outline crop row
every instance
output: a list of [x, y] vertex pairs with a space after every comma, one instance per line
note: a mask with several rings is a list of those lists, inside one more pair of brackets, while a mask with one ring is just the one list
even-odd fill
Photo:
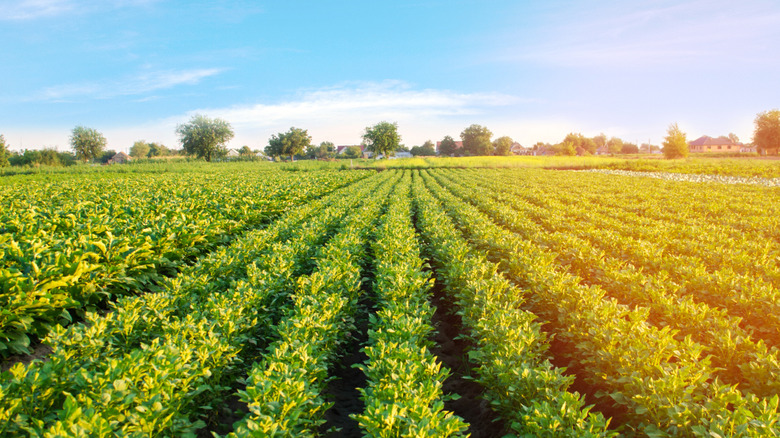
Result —
[[117, 301], [114, 311], [105, 316], [90, 314], [85, 324], [58, 330], [51, 338], [54, 350], [46, 362], [35, 361], [27, 367], [17, 363], [6, 376], [1, 387], [0, 432], [14, 434], [115, 434], [176, 435], [192, 433], [210, 422], [255, 353], [273, 340], [276, 323], [289, 309], [289, 296], [295, 285], [295, 278], [313, 269], [312, 257], [338, 226], [342, 217], [372, 191], [382, 186], [388, 177], [375, 176], [353, 191], [343, 190], [293, 210], [267, 228], [249, 233], [229, 246], [186, 269], [177, 278], [166, 281], [162, 290], [142, 297], [128, 297]]
[[[652, 276], [604, 250], [600, 251], [593, 248], [601, 241], [596, 237], [603, 233], [590, 222], [583, 222], [575, 229], [561, 227], [557, 219], [564, 213], [552, 207], [534, 210], [536, 224], [528, 215], [525, 204], [515, 194], [503, 192], [494, 182], [465, 177], [451, 178], [437, 174], [438, 181], [445, 183], [455, 194], [466, 199], [501, 225], [522, 237], [555, 254], [557, 263], [582, 279], [583, 284], [600, 286], [610, 296], [627, 305], [645, 307], [650, 311], [648, 320], [657, 326], [668, 326], [677, 330], [676, 339], [681, 340], [688, 336], [705, 346], [704, 355], [711, 355], [716, 376], [728, 383], [739, 383], [741, 388], [762, 396], [777, 394], [780, 387], [777, 377], [780, 372], [780, 362], [776, 349], [770, 351], [761, 341], [755, 342], [747, 331], [740, 327], [740, 320], [719, 309], [694, 301], [691, 297], [678, 294], [680, 286], [663, 276]], [[489, 193], [489, 196], [475, 197], [476, 193]]]
[[513, 233], [499, 226], [477, 209], [451, 193], [425, 172], [423, 178], [427, 187], [442, 202], [451, 218], [477, 248], [487, 252], [492, 259], [500, 260], [505, 274], [528, 292], [527, 308], [548, 321], [556, 339], [568, 347], [564, 353], [575, 371], [597, 391], [593, 394], [602, 406], [608, 407], [613, 404], [615, 416], [626, 432], [634, 431], [655, 436], [705, 436], [709, 434], [752, 436], [770, 436], [778, 433], [778, 396], [763, 400], [751, 394], [742, 394], [736, 387], [722, 384], [714, 376], [709, 357], [702, 356], [703, 347], [687, 337], [680, 342], [668, 327], [658, 329], [647, 321], [648, 311], [642, 308], [629, 308], [605, 297], [605, 293], [600, 287], [580, 284], [579, 278], [557, 268], [554, 255]]
[[566, 391], [573, 379], [549, 363], [548, 341], [535, 315], [519, 308], [528, 298], [525, 291], [511, 284], [497, 273], [497, 266], [470, 247], [441, 206], [424, 185], [420, 176], [416, 174], [414, 190], [419, 224], [444, 283], [460, 308], [459, 313], [468, 329], [467, 335], [475, 345], [468, 357], [476, 364], [477, 381], [486, 389], [486, 398], [508, 423], [513, 431], [523, 436], [575, 437], [612, 436], [607, 430], [608, 421], [600, 413], [590, 413], [579, 394]]
[[434, 330], [430, 323], [435, 309], [429, 304], [430, 274], [423, 269], [425, 265], [420, 257], [419, 243], [413, 226], [410, 195], [411, 175], [406, 173], [389, 201], [387, 211], [382, 218], [372, 245], [373, 251], [375, 276], [373, 288], [378, 310], [370, 319], [368, 342], [364, 350], [369, 359], [358, 367], [367, 375], [367, 387], [359, 389], [365, 404], [365, 412], [355, 417], [366, 436], [379, 437], [422, 436], [460, 436], [466, 427], [463, 420], [444, 409], [443, 382], [449, 375], [429, 349], [432, 345], [431, 335]]
[[317, 253], [315, 272], [297, 279], [290, 310], [274, 328], [276, 340], [270, 345], [261, 359], [254, 364], [247, 379], [246, 389], [239, 392], [242, 400], [248, 404], [249, 412], [230, 435], [237, 437], [251, 436], [292, 437], [317, 436], [324, 422], [324, 414], [330, 405], [324, 398], [323, 391], [328, 382], [328, 371], [337, 356], [339, 345], [345, 341], [347, 332], [353, 328], [354, 313], [360, 293], [367, 240], [393, 184], [388, 182], [376, 190], [361, 195], [366, 198], [361, 207], [351, 212], [332, 239]]
[[231, 176], [195, 174], [125, 178], [108, 181], [86, 177], [75, 180], [26, 186], [15, 185], [3, 186], [0, 218], [0, 356], [29, 352], [30, 337], [41, 340], [54, 325], [69, 323], [76, 314], [83, 316], [85, 310], [104, 308], [106, 302], [119, 296], [154, 290], [165, 276], [173, 275], [184, 263], [191, 263], [200, 255], [228, 242], [232, 236], [247, 228], [267, 222], [292, 206], [321, 195], [366, 175], [362, 173], [326, 172], [292, 176], [283, 172], [266, 172], [260, 176], [248, 173]]

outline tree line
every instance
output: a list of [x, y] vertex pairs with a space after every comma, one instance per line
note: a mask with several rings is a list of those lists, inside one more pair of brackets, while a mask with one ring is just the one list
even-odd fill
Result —
[[[510, 137], [504, 136], [491, 140], [493, 133], [485, 126], [472, 124], [460, 133], [461, 142], [457, 142], [450, 136], [445, 136], [439, 143], [438, 152], [432, 141], [428, 140], [422, 146], [414, 146], [410, 149], [400, 143], [397, 123], [384, 121], [364, 129], [361, 146], [351, 146], [342, 153], [345, 158], [357, 158], [362, 156], [364, 150], [372, 153], [377, 157], [389, 157], [398, 152], [408, 152], [415, 156], [466, 156], [511, 155], [514, 142]], [[168, 148], [157, 142], [136, 141], [130, 149], [130, 156], [137, 158], [150, 158], [174, 155], [194, 156], [207, 161], [223, 158], [227, 155], [226, 144], [235, 136], [231, 126], [227, 121], [195, 114], [189, 122], [176, 126], [176, 132], [182, 147], [178, 150]], [[591, 138], [578, 133], [569, 133], [560, 143], [552, 144], [539, 142], [526, 150], [536, 154], [557, 155], [595, 154], [601, 152], [612, 154], [631, 154], [661, 150], [667, 158], [679, 158], [688, 156], [689, 150], [685, 133], [674, 123], [667, 129], [662, 148], [648, 144], [638, 145], [602, 133]], [[71, 165], [78, 161], [107, 163], [117, 152], [106, 149], [107, 141], [103, 134], [92, 128], [76, 126], [69, 137], [72, 152], [60, 152], [54, 149], [10, 151], [4, 137], [0, 134], [0, 166]], [[338, 151], [332, 142], [324, 142], [313, 146], [307, 130], [292, 126], [288, 131], [272, 135], [264, 149], [265, 156], [278, 158], [287, 157], [293, 160], [296, 156], [314, 159], [330, 159], [336, 157]], [[756, 117], [753, 141], [760, 154], [777, 154], [780, 150], [780, 109], [760, 112]], [[260, 152], [244, 145], [239, 151], [239, 157], [256, 158]], [[736, 142], [736, 136], [730, 134], [731, 139]]]

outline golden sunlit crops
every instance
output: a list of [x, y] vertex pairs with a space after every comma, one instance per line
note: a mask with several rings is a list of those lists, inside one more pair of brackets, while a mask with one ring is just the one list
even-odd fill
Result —
[[0, 399], [0, 434], [7, 436], [453, 436], [702, 436], [778, 436], [780, 376], [780, 266], [780, 189], [756, 184], [728, 184], [676, 177], [670, 179], [525, 166], [502, 168], [385, 168], [381, 171], [313, 167], [292, 173], [291, 165], [206, 166], [195, 172], [130, 172], [109, 177], [99, 172], [58, 176], [46, 182], [39, 176], [16, 176], [1, 185], [2, 307], [0, 338], [4, 359]]

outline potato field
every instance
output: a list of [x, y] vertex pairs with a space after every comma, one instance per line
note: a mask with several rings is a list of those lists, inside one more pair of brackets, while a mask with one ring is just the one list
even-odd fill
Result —
[[541, 437], [780, 437], [780, 187], [644, 177], [639, 175], [524, 168], [317, 169], [304, 171], [223, 164], [188, 172], [93, 172], [58, 175], [49, 179], [18, 176], [0, 182], [0, 436], [274, 437], [357, 436], [386, 437], [502, 436]]

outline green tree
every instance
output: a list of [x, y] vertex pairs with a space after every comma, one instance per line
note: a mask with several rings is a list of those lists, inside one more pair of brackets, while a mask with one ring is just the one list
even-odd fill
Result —
[[311, 139], [307, 131], [299, 128], [291, 127], [290, 130], [284, 133], [274, 134], [269, 140], [269, 144], [265, 149], [265, 153], [270, 156], [290, 156], [291, 161], [295, 155], [302, 154], [310, 144]]
[[757, 148], [760, 154], [764, 154], [768, 152], [777, 154], [780, 149], [780, 110], [775, 109], [770, 111], [766, 111], [758, 114], [755, 120], [755, 127], [753, 141]]
[[450, 136], [445, 136], [439, 145], [439, 154], [445, 156], [451, 156], [457, 154], [458, 150], [457, 145], [454, 139]]
[[625, 154], [638, 154], [639, 152], [639, 148], [636, 144], [630, 143], [623, 143], [621, 147], [621, 149], [620, 153]]
[[320, 159], [327, 159], [332, 158], [335, 154], [336, 149], [335, 145], [331, 142], [327, 141], [322, 141], [319, 146], [315, 148], [314, 153], [314, 157]]
[[492, 154], [493, 148], [490, 139], [492, 136], [492, 132], [485, 127], [475, 124], [473, 124], [461, 132], [460, 136], [463, 142], [463, 147], [466, 154], [474, 156], [484, 156]]
[[664, 139], [662, 152], [667, 159], [684, 158], [688, 156], [689, 148], [686, 138], [686, 134], [679, 129], [679, 128], [676, 122], [668, 128], [666, 137]]
[[562, 143], [569, 143], [575, 152], [574, 154], [583, 151], [594, 155], [597, 149], [596, 144], [593, 139], [586, 137], [579, 133], [569, 133], [565, 138]]
[[360, 147], [361, 146], [348, 146], [343, 152], [344, 157], [347, 158], [360, 158], [362, 155], [362, 151]]
[[401, 138], [397, 131], [398, 127], [397, 123], [391, 123], [384, 121], [370, 127], [366, 127], [362, 138], [367, 151], [373, 152], [376, 156], [381, 155], [387, 159], [399, 146]]
[[5, 167], [9, 166], [9, 162], [10, 152], [5, 142], [5, 139], [3, 135], [0, 135], [0, 167]]
[[432, 141], [428, 140], [421, 146], [415, 146], [411, 149], [410, 153], [414, 156], [436, 156], [435, 146]]
[[99, 157], [107, 144], [107, 140], [101, 133], [94, 129], [81, 126], [77, 126], [72, 131], [70, 138], [70, 143], [77, 158], [85, 162]]
[[[148, 143], [149, 148], [148, 157], [162, 157], [171, 155], [171, 151], [165, 146], [159, 143], [153, 142]], [[212, 156], [212, 158], [216, 158], [219, 153], [217, 150], [216, 155]]]
[[506, 156], [511, 155], [511, 147], [514, 142], [509, 136], [503, 136], [498, 138], [493, 141], [494, 155], [501, 156]]
[[147, 158], [149, 154], [150, 146], [144, 140], [140, 140], [135, 142], [130, 148], [129, 155], [134, 158]]
[[253, 156], [254, 154], [250, 147], [247, 145], [243, 145], [239, 150], [239, 152], [240, 156], [245, 157]]
[[601, 133], [598, 135], [593, 137], [592, 139], [594, 144], [595, 144], [596, 150], [604, 146], [607, 146], [608, 144], [607, 136], [603, 133]]
[[211, 161], [215, 157], [219, 156], [220, 151], [226, 153], [225, 144], [235, 136], [231, 126], [228, 122], [218, 118], [212, 119], [202, 115], [195, 115], [188, 123], [177, 126], [176, 131], [179, 137], [184, 150], [188, 155], [195, 155], [199, 158], [203, 158], [207, 161]]
[[623, 147], [623, 141], [620, 139], [612, 136], [606, 144], [610, 153], [613, 154], [617, 154], [622, 153]]
[[117, 153], [115, 150], [108, 150], [103, 152], [102, 152], [100, 156], [98, 157], [98, 161], [102, 164], [107, 164], [110, 159], [114, 157]]

